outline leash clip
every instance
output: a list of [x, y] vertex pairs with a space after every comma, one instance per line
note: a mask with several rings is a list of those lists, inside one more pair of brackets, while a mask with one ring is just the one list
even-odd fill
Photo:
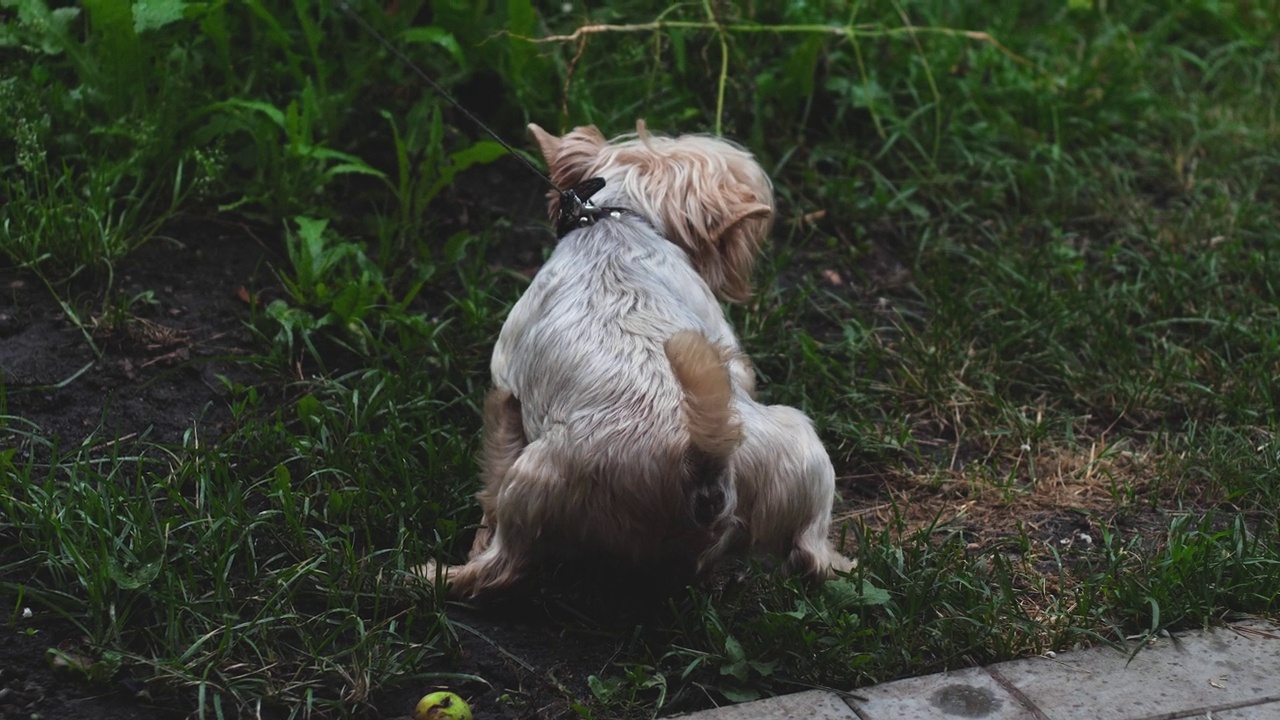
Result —
[[604, 212], [591, 202], [590, 198], [606, 185], [604, 178], [597, 177], [585, 180], [568, 190], [559, 191], [560, 200], [556, 226], [558, 237], [563, 237], [574, 229], [594, 224]]

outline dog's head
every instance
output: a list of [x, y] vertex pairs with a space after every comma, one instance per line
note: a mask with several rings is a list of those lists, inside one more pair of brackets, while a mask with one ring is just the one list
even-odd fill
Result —
[[[560, 138], [550, 134], [535, 124], [528, 126], [538, 142], [550, 170], [552, 182], [559, 188], [570, 188], [589, 178], [602, 177], [607, 185], [591, 199], [598, 207], [619, 206], [641, 215], [670, 240], [683, 248], [714, 292], [726, 300], [741, 302], [750, 296], [750, 275], [756, 254], [772, 224], [774, 209], [771, 182], [749, 152], [724, 140], [700, 135], [669, 137], [649, 134], [642, 120], [637, 122], [637, 133], [608, 142], [595, 126], [580, 127]], [[558, 195], [552, 192], [551, 215], [553, 222], [558, 212]]]

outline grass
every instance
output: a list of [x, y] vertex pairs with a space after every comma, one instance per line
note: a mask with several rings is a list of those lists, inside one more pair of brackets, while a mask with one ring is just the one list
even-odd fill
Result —
[[[565, 629], [614, 636], [621, 650], [580, 689], [546, 677], [578, 716], [636, 717], [813, 686], [841, 687], [1215, 622], [1236, 613], [1277, 614], [1280, 590], [1280, 446], [1275, 378], [1280, 374], [1280, 101], [1277, 3], [1155, 3], [1134, 9], [1070, 2], [990, 16], [982, 3], [940, 0], [922, 5], [717, 4], [671, 9], [661, 31], [600, 31], [583, 42], [527, 42], [587, 26], [588, 15], [512, 2], [501, 12], [448, 3], [356, 7], [511, 140], [529, 118], [548, 126], [593, 122], [614, 133], [643, 115], [654, 128], [723, 131], [751, 146], [774, 176], [783, 212], [752, 303], [730, 312], [759, 371], [764, 399], [800, 406], [814, 417], [841, 473], [843, 531], [860, 564], [849, 578], [812, 589], [766, 575], [690, 591], [628, 627], [578, 617]], [[73, 621], [88, 639], [86, 674], [101, 680], [122, 665], [211, 718], [271, 707], [295, 717], [357, 714], [386, 686], [458, 681], [458, 629], [433, 591], [408, 580], [407, 569], [429, 557], [458, 557], [474, 521], [474, 458], [488, 349], [524, 280], [493, 265], [509, 262], [510, 217], [457, 225], [437, 211], [461, 169], [495, 160], [495, 148], [327, 5], [154, 3], [158, 16], [120, 15], [129, 3], [100, 1], [58, 10], [30, 0], [0, 11], [5, 104], [0, 256], [39, 276], [68, 309], [74, 283], [95, 282], [104, 308], [118, 300], [112, 269], [174, 216], [224, 214], [287, 228], [277, 299], [248, 318], [261, 342], [253, 362], [284, 394], [234, 387], [235, 431], [170, 447], [93, 435], [72, 448], [9, 413], [0, 394], [0, 595], [15, 618], [28, 605]], [[590, 14], [591, 22], [648, 23], [664, 11], [652, 3], [615, 1]]]

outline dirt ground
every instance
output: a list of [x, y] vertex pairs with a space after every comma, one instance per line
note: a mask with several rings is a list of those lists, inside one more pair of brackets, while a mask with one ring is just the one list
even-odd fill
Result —
[[[110, 317], [116, 313], [103, 312], [97, 287], [73, 287], [69, 302], [83, 327], [77, 327], [36, 276], [0, 269], [0, 374], [7, 391], [8, 414], [35, 422], [40, 435], [60, 437], [63, 443], [77, 443], [99, 425], [98, 443], [142, 438], [165, 443], [181, 442], [183, 433], [197, 423], [211, 436], [224, 431], [230, 418], [225, 402], [228, 392], [216, 376], [248, 380], [248, 371], [233, 360], [253, 347], [243, 321], [248, 308], [237, 297], [238, 290], [266, 275], [263, 246], [239, 226], [189, 221], [171, 227], [123, 263], [117, 271], [115, 297], [124, 302], [150, 290], [155, 297], [132, 303], [127, 321]], [[103, 357], [96, 357], [86, 334], [99, 346]]]

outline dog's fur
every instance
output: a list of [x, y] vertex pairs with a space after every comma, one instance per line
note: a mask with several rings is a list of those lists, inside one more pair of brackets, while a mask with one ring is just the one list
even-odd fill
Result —
[[452, 597], [473, 598], [503, 589], [529, 576], [540, 560], [586, 550], [593, 555], [668, 570], [672, 577], [691, 579], [707, 572], [723, 555], [747, 551], [780, 556], [789, 570], [820, 579], [852, 566], [828, 541], [835, 472], [807, 417], [791, 407], [761, 405], [754, 400], [754, 373], [715, 297], [740, 302], [749, 296], [751, 267], [773, 221], [772, 183], [749, 153], [724, 141], [704, 136], [663, 137], [649, 134], [641, 120], [636, 134], [609, 143], [595, 127], [582, 127], [558, 138], [531, 124], [556, 186], [569, 188], [590, 177], [607, 181], [592, 202], [628, 211], [568, 233], [509, 314], [491, 358], [493, 387], [485, 404], [481, 502], [484, 518], [467, 563], [442, 571]]

